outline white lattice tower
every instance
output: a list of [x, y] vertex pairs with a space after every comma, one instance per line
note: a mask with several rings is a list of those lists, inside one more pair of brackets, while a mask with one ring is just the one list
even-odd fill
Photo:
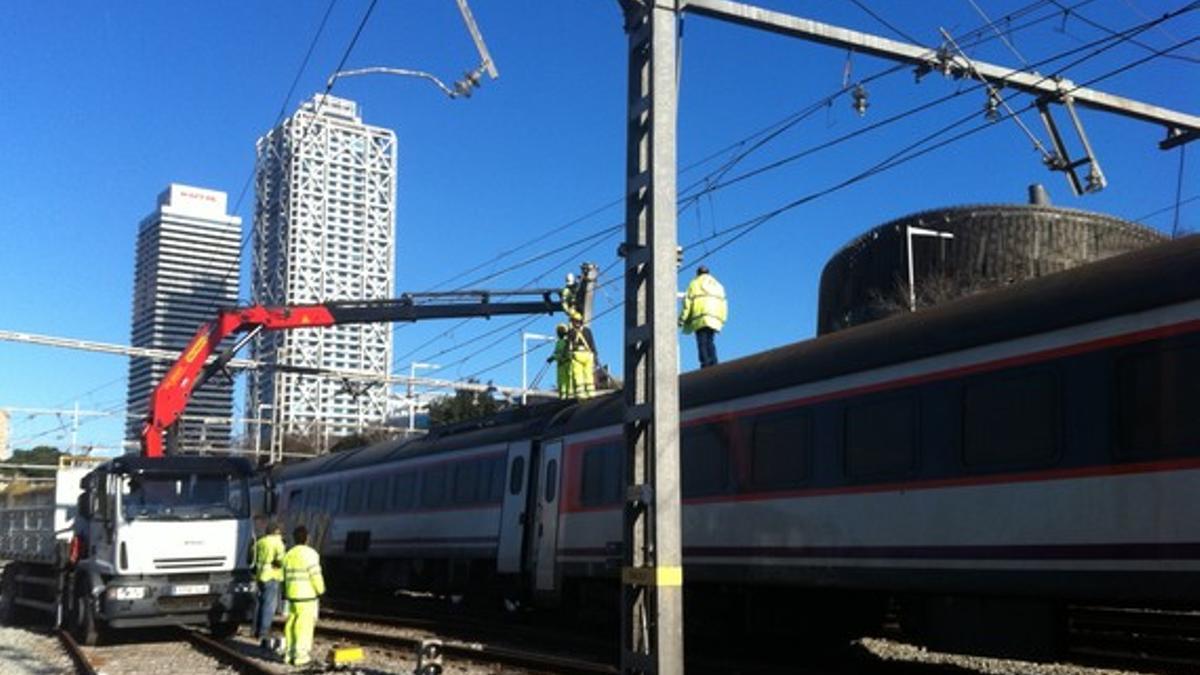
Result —
[[[396, 139], [393, 131], [363, 124], [353, 101], [319, 96], [303, 104], [293, 116], [258, 140], [253, 281], [254, 302], [274, 305], [393, 297], [394, 293]], [[385, 420], [387, 391], [381, 386], [350, 394], [337, 381], [295, 374], [266, 372], [252, 375], [248, 393], [250, 406], [272, 405], [271, 447], [278, 449], [284, 435], [292, 434], [330, 438], [355, 433]], [[391, 324], [363, 324], [265, 334], [255, 340], [254, 357], [299, 366], [356, 369], [387, 375], [391, 367]]]

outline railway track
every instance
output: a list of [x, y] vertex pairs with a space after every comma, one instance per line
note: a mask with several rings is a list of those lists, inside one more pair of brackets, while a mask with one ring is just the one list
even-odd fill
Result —
[[[543, 647], [524, 647], [512, 640], [486, 642], [461, 638], [463, 628], [452, 631], [439, 630], [433, 620], [420, 620], [409, 623], [401, 618], [352, 616], [340, 611], [336, 617], [325, 615], [317, 625], [317, 636], [383, 647], [415, 654], [427, 640], [440, 641], [443, 658], [485, 664], [500, 664], [529, 670], [558, 673], [605, 674], [618, 672], [609, 659], [602, 659], [590, 654], [581, 656], [569, 651], [548, 649]], [[526, 637], [532, 637], [533, 633], [525, 632]]]
[[152, 631], [149, 639], [134, 641], [128, 639], [102, 646], [88, 647], [79, 645], [66, 630], [56, 630], [57, 637], [70, 658], [78, 675], [115, 675], [153, 672], [182, 673], [228, 672], [231, 667], [233, 671], [247, 675], [280, 675], [283, 671], [267, 665], [247, 656], [223, 641], [216, 640], [194, 629], [179, 627]]
[[1191, 673], [1200, 672], [1200, 612], [1156, 609], [1144, 609], [1088, 606], [1070, 608], [1068, 622], [1068, 648], [1071, 654], [1090, 663], [1110, 663], [1153, 668], [1166, 672]]

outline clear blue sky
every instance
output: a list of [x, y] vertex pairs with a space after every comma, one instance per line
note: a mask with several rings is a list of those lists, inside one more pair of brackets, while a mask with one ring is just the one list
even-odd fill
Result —
[[[253, 168], [255, 139], [271, 127], [328, 3], [323, 0], [298, 2], [1, 3], [0, 8], [0, 219], [0, 328], [120, 343], [128, 343], [136, 225], [170, 181], [223, 190], [235, 201]], [[450, 101], [424, 82], [378, 76], [343, 80], [333, 93], [359, 101], [367, 123], [395, 128], [399, 141], [397, 291], [425, 289], [619, 198], [624, 184], [625, 41], [616, 0], [533, 2], [475, 0], [472, 7], [502, 75], [468, 100]], [[1160, 127], [1085, 110], [1082, 116], [1111, 186], [1099, 195], [1072, 197], [1061, 175], [1048, 173], [1014, 124], [1008, 121], [891, 171], [786, 213], [714, 255], [708, 262], [732, 296], [731, 322], [717, 343], [723, 360], [810, 337], [814, 329], [817, 278], [828, 256], [860, 231], [915, 210], [967, 203], [1023, 201], [1027, 183], [1045, 182], [1055, 203], [1136, 218], [1174, 201], [1179, 152], [1159, 152]], [[838, 90], [848, 69], [851, 82], [888, 67], [885, 62], [826, 48], [692, 16], [683, 29], [679, 142], [681, 166], [702, 159]], [[705, 198], [680, 216], [680, 238], [684, 244], [842, 180], [959, 117], [983, 109], [983, 94], [976, 92]], [[0, 405], [120, 410], [125, 394], [126, 361], [116, 357], [0, 342]], [[382, 1], [373, 14], [346, 66], [386, 65], [430, 70], [451, 81], [478, 61], [452, 0]], [[742, 161], [731, 176], [970, 85], [929, 75], [918, 86], [907, 69], [870, 84], [870, 112], [859, 119], [844, 95]], [[477, 321], [407, 355], [451, 326], [442, 322], [396, 329], [396, 356], [445, 364], [444, 376], [463, 377], [507, 360], [481, 377], [512, 386], [520, 383], [517, 327], [473, 343], [474, 337], [505, 324]], [[1011, 36], [1014, 49], [1032, 63], [1104, 36], [1085, 20], [1122, 30], [1185, 4], [1184, 0], [1091, 0], [1063, 21], [1062, 14]], [[1175, 52], [1193, 60], [1160, 58], [1098, 84], [1098, 88], [1194, 113], [1200, 112], [1200, 42]], [[968, 0], [862, 1], [881, 18], [925, 44], [936, 45], [940, 26], [960, 37], [983, 22]], [[367, 0], [339, 0], [287, 109], [323, 88], [368, 5]], [[610, 264], [618, 238], [613, 235], [571, 261], [562, 253], [487, 281], [489, 286], [554, 285], [583, 258]], [[848, 27], [898, 37], [853, 2], [771, 1], [765, 5]], [[621, 221], [618, 205], [483, 268], [490, 272]], [[1064, 72], [1080, 83], [1147, 55], [1146, 47], [1125, 43]], [[58, 419], [15, 417], [13, 435], [19, 446], [69, 443]], [[1139, 34], [1138, 41], [1158, 50], [1200, 34], [1200, 11]], [[619, 374], [620, 312], [615, 310], [595, 326], [602, 356]], [[80, 427], [80, 442], [112, 446], [121, 440], [121, 424], [102, 419]], [[1018, 56], [997, 39], [970, 49], [971, 57], [1018, 67]], [[1200, 192], [1200, 149], [1194, 148], [1184, 178], [1184, 198]], [[1021, 0], [975, 0], [994, 19], [1030, 4]], [[681, 176], [681, 186], [702, 176], [731, 156], [727, 152]], [[1183, 206], [1183, 225], [1199, 227], [1200, 201]], [[622, 296], [619, 282], [597, 299], [598, 312]], [[691, 338], [681, 344], [685, 370], [696, 366]], [[1050, 1], [1011, 25], [1056, 12]], [[1172, 214], [1166, 211], [1146, 222], [1169, 231]], [[252, 192], [237, 210], [249, 228]], [[529, 329], [551, 332], [552, 318], [534, 320]], [[497, 340], [497, 344], [460, 364], [454, 362]]]

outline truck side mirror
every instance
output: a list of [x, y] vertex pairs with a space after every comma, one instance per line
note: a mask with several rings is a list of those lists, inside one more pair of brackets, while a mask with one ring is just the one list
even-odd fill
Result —
[[76, 512], [78, 517], [89, 519], [92, 517], [88, 492], [84, 492], [79, 495], [77, 501]]

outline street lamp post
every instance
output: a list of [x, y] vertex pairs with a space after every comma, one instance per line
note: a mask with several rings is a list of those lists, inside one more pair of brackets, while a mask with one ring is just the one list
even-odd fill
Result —
[[417, 369], [426, 369], [435, 370], [441, 368], [438, 364], [418, 362], [410, 362], [410, 371], [409, 380], [407, 384], [407, 396], [409, 407], [408, 432], [415, 431], [415, 418], [416, 402], [414, 394], [414, 381]]
[[925, 236], [943, 239], [954, 239], [953, 232], [942, 231], [910, 226], [906, 226], [906, 247], [909, 299], [910, 312], [915, 311], [916, 303], [914, 272], [914, 258], [912, 248], [913, 236]]
[[528, 354], [527, 341], [532, 340], [546, 342], [556, 341], [556, 337], [536, 333], [522, 332], [522, 349], [521, 353], [522, 359], [522, 375], [521, 402], [522, 406], [527, 404], [528, 385], [527, 382], [527, 352]]

